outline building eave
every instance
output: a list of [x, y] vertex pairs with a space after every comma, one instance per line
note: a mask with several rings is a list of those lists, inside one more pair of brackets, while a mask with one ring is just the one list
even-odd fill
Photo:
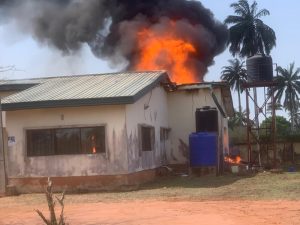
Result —
[[131, 104], [135, 102], [134, 96], [123, 96], [121, 97], [104, 98], [90, 99], [79, 99], [57, 100], [48, 101], [30, 102], [20, 102], [16, 103], [2, 104], [2, 110], [5, 111], [23, 110], [28, 109], [54, 108], [69, 107], [93, 106], [102, 105], [114, 105], [127, 104]]

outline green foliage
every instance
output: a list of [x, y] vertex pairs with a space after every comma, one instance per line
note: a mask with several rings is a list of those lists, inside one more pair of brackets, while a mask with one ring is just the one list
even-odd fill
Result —
[[260, 18], [271, 14], [267, 9], [258, 10], [256, 0], [250, 6], [247, 0], [240, 0], [236, 3], [233, 3], [229, 6], [234, 9], [235, 15], [230, 15], [224, 20], [225, 24], [233, 24], [229, 29], [229, 49], [234, 57], [237, 53], [242, 57], [247, 57], [252, 56], [258, 53], [265, 54], [269, 55], [270, 51], [276, 44], [276, 36], [274, 30], [265, 24]]
[[246, 82], [247, 77], [246, 70], [244, 67], [244, 62], [242, 62], [237, 59], [231, 59], [233, 60], [228, 60], [228, 61], [230, 65], [228, 66], [223, 67], [222, 76], [221, 74], [221, 79], [228, 82], [231, 88], [232, 89], [236, 91], [237, 91], [238, 95], [239, 105], [239, 113], [241, 114], [242, 112], [240, 96], [240, 94], [242, 90], [242, 85], [245, 81]]
[[235, 59], [228, 60], [228, 61], [230, 65], [228, 66], [224, 66], [223, 69], [221, 77], [221, 79], [227, 81], [230, 85], [231, 89], [232, 89], [239, 92], [240, 91], [242, 90], [241, 85], [242, 83], [246, 82], [247, 78], [246, 70], [244, 67], [244, 62], [242, 62], [238, 59], [235, 58]]
[[[276, 135], [278, 138], [282, 138], [287, 137], [290, 133], [291, 128], [291, 124], [285, 117], [281, 116], [276, 116]], [[262, 122], [260, 126], [260, 128], [266, 128], [271, 129], [272, 122], [272, 118], [270, 117], [269, 117], [263, 121]], [[266, 132], [260, 134], [262, 137], [267, 136], [268, 136], [268, 133]]]
[[292, 130], [294, 130], [296, 121], [295, 122], [296, 117], [295, 117], [297, 112], [299, 109], [299, 105], [300, 83], [300, 68], [295, 69], [295, 64], [291, 63], [289, 67], [285, 69], [279, 66], [280, 67], [277, 67], [278, 76], [274, 78], [276, 79], [274, 80], [278, 82], [278, 85], [273, 87], [271, 90], [275, 93], [275, 98], [276, 102], [281, 103], [283, 98], [283, 107], [289, 112], [291, 119], [291, 124]]
[[244, 143], [247, 143], [247, 128], [248, 127], [239, 125], [240, 126], [235, 126], [233, 130], [231, 129], [229, 129], [229, 143], [232, 145]]
[[243, 113], [237, 112], [236, 111], [234, 117], [230, 117], [228, 121], [228, 127], [232, 130], [233, 130], [237, 127], [241, 126], [245, 126], [247, 124], [246, 111], [241, 112]]
[[242, 111], [242, 113], [238, 112], [235, 111], [235, 113], [234, 117], [229, 118], [228, 122], [229, 132], [230, 143], [232, 144], [245, 143], [247, 140], [247, 130], [246, 126], [247, 124], [247, 120], [246, 111]]

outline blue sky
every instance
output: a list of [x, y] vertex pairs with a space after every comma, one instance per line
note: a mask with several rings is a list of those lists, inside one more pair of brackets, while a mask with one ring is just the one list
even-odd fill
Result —
[[[119, 70], [121, 68], [113, 68], [109, 66], [107, 62], [98, 59], [94, 57], [87, 46], [83, 46], [82, 50], [78, 54], [69, 56], [63, 55], [58, 51], [37, 42], [31, 36], [20, 33], [11, 22], [10, 24], [0, 24], [0, 66], [5, 66], [14, 65], [18, 70], [0, 74], [1, 79], [12, 79], [34, 77], [63, 75], [74, 74], [99, 73], [110, 72]], [[299, 40], [300, 34], [299, 14], [300, 4], [300, 0], [257, 0], [259, 8], [267, 8], [272, 14], [263, 18], [264, 22], [275, 30], [277, 37], [277, 46], [271, 53], [274, 63], [284, 67], [295, 61], [297, 67], [300, 66]], [[213, 12], [217, 20], [223, 21], [228, 15], [233, 14], [233, 10], [229, 6], [234, 0], [201, 0], [202, 4]], [[227, 65], [227, 60], [232, 58], [227, 49], [224, 52], [215, 58], [215, 64], [209, 67], [209, 71], [205, 78], [206, 81], [216, 81], [220, 79], [220, 73], [223, 66]]]

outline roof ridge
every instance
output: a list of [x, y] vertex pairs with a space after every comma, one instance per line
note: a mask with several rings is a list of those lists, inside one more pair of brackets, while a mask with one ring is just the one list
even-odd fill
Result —
[[132, 74], [141, 73], [152, 73], [159, 72], [163, 73], [167, 71], [165, 70], [149, 70], [135, 71], [130, 70], [126, 71], [113, 72], [105, 73], [101, 73], [75, 74], [64, 75], [50, 76], [41, 77], [27, 78], [17, 79], [5, 80], [1, 80], [6, 82], [13, 81], [20, 81], [25, 80], [30, 81], [30, 80], [34, 81], [35, 80], [39, 80], [61, 78], [75, 77], [92, 76], [100, 76], [117, 74], [132, 73]]

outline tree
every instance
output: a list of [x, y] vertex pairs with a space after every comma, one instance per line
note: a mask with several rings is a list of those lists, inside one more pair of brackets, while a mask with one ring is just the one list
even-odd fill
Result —
[[242, 88], [241, 85], [245, 82], [246, 82], [247, 75], [246, 74], [246, 70], [244, 67], [244, 62], [240, 62], [240, 60], [236, 59], [232, 59], [234, 60], [228, 60], [228, 61], [230, 65], [228, 66], [223, 67], [222, 76], [221, 74], [221, 79], [227, 81], [229, 84], [232, 90], [234, 90], [238, 92], [239, 109], [239, 113], [242, 114], [241, 100], [240, 93], [242, 92]]
[[270, 51], [276, 44], [276, 36], [274, 30], [265, 24], [260, 18], [271, 14], [267, 9], [262, 9], [258, 11], [256, 0], [250, 6], [247, 0], [240, 0], [236, 3], [233, 3], [229, 6], [233, 8], [236, 15], [232, 15], [228, 16], [225, 20], [225, 24], [233, 24], [229, 29], [229, 40], [228, 45], [230, 45], [229, 49], [234, 57], [237, 53], [242, 57], [249, 57], [259, 53], [269, 55]]
[[[283, 107], [280, 102], [274, 102], [274, 108], [277, 112], [277, 110], [282, 110], [283, 108], [281, 107]], [[272, 113], [272, 112], [273, 108], [272, 110], [273, 105], [271, 101], [270, 103], [267, 104], [267, 112]]]
[[300, 68], [295, 69], [294, 71], [295, 63], [292, 63], [285, 69], [281, 67], [277, 67], [278, 76], [274, 78], [276, 79], [274, 80], [278, 82], [278, 85], [270, 89], [275, 93], [275, 101], [281, 103], [283, 97], [284, 95], [283, 106], [288, 112], [289, 112], [291, 120], [291, 127], [293, 131], [295, 127], [295, 116], [298, 111], [299, 107], [300, 82], [300, 76], [299, 78]]
[[[289, 133], [290, 128], [291, 124], [290, 123], [285, 117], [281, 116], [276, 116], [275, 121], [276, 119], [276, 133], [277, 137], [284, 137], [288, 135]], [[271, 130], [272, 118], [272, 117], [268, 117], [261, 123], [260, 128], [270, 128]], [[264, 137], [264, 134], [263, 135]]]
[[298, 132], [300, 131], [300, 112], [298, 111], [295, 115], [294, 119], [295, 121], [295, 126]]
[[[50, 219], [47, 219], [44, 215], [40, 210], [35, 210], [37, 213], [41, 218], [46, 225], [66, 225], [64, 213], [64, 206], [65, 192], [62, 193], [61, 198], [58, 198], [56, 195], [54, 199], [52, 186], [52, 182], [50, 178], [51, 177], [48, 177], [47, 186], [45, 192], [48, 205], [49, 212], [50, 216]], [[61, 208], [61, 212], [59, 218], [56, 216], [57, 210], [55, 210], [56, 202], [57, 202], [60, 204]], [[57, 201], [55, 201], [55, 198], [56, 198]]]
[[235, 130], [233, 129], [242, 125], [246, 126], [247, 124], [247, 120], [246, 111], [241, 112], [243, 113], [237, 112], [235, 112], [234, 117], [230, 117], [228, 121], [228, 126], [231, 130]]

